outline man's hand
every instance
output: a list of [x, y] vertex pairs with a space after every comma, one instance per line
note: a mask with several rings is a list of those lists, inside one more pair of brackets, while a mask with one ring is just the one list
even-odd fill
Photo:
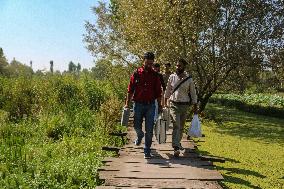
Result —
[[127, 93], [127, 95], [124, 108], [129, 108], [129, 104], [131, 99], [132, 99], [133, 93]]
[[167, 98], [165, 98], [165, 107], [168, 108], [169, 108], [169, 102]]
[[169, 103], [167, 101], [164, 106], [165, 108], [169, 108]]
[[160, 104], [158, 104], [158, 112], [159, 114], [162, 113], [163, 109], [163, 106]]
[[194, 104], [193, 106], [193, 110], [194, 114], [198, 114], [198, 108], [197, 104]]

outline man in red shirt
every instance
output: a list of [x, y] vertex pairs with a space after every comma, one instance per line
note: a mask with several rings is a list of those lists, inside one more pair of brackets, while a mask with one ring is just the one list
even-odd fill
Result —
[[[151, 158], [150, 148], [151, 148], [153, 132], [154, 123], [155, 107], [155, 99], [157, 99], [160, 111], [162, 109], [161, 104], [161, 96], [162, 92], [161, 87], [161, 83], [158, 75], [154, 72], [152, 68], [154, 61], [154, 55], [151, 51], [144, 54], [143, 62], [143, 66], [139, 68], [131, 75], [130, 82], [128, 86], [128, 92], [126, 101], [125, 108], [129, 108], [129, 103], [131, 99], [134, 101], [134, 105], [133, 109], [134, 113], [134, 127], [138, 138], [134, 142], [137, 146], [141, 144], [142, 139], [145, 135], [144, 158], [147, 159]], [[142, 123], [145, 116], [145, 134], [142, 129]]]

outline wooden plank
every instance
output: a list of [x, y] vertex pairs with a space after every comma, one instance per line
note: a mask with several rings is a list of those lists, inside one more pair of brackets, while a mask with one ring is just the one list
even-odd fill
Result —
[[113, 186], [120, 187], [118, 186], [127, 187], [131, 186], [134, 187], [139, 187], [139, 188], [143, 187], [162, 188], [195, 188], [216, 189], [220, 189], [223, 187], [220, 187], [216, 181], [201, 181], [197, 180], [177, 179], [129, 179], [121, 178], [117, 179], [113, 178], [114, 179], [109, 179], [105, 180], [105, 185], [108, 186]]
[[[152, 150], [152, 155], [153, 155], [152, 159], [193, 159], [191, 158], [196, 159], [201, 157], [193, 151], [195, 150], [191, 150], [191, 149], [189, 150], [185, 150], [180, 152], [180, 156], [177, 158], [173, 156], [173, 151], [171, 150]], [[121, 158], [124, 157], [131, 157], [136, 158], [138, 157], [143, 158], [144, 154], [144, 152], [142, 151], [129, 150], [125, 151], [119, 151], [119, 154]]]
[[207, 161], [203, 161], [192, 159], [149, 159], [145, 159], [142, 157], [130, 157], [132, 158], [126, 157], [122, 157], [124, 158], [106, 158], [103, 160], [106, 164], [113, 165], [119, 165], [123, 166], [125, 163], [125, 166], [136, 164], [140, 164], [146, 166], [167, 165], [175, 166], [180, 165], [186, 165], [184, 166], [193, 165], [212, 165], [212, 163]]
[[159, 169], [159, 171], [163, 171], [161, 169], [162, 167], [164, 172], [165, 170], [166, 172], [166, 168], [172, 169], [170, 170], [173, 171], [173, 168], [178, 168], [181, 170], [187, 169], [191, 169], [194, 167], [199, 168], [199, 167], [203, 169], [205, 168], [209, 170], [213, 170], [212, 163], [210, 162], [200, 161], [186, 162], [182, 161], [177, 163], [173, 163], [161, 161], [156, 161], [154, 162], [149, 163], [145, 162], [131, 162], [127, 163], [115, 162], [107, 163], [101, 168], [112, 169], [118, 169], [122, 170], [137, 169], [141, 168], [142, 170], [146, 169], [145, 172], [148, 169]]
[[191, 168], [189, 167], [204, 168], [209, 170], [213, 170], [213, 168], [210, 163], [200, 162], [195, 162], [187, 165], [183, 164], [154, 164], [156, 165], [151, 164], [151, 166], [143, 164], [144, 163], [127, 164], [119, 165], [119, 163], [105, 164], [107, 165], [105, 165], [98, 169], [101, 170], [106, 170], [104, 171], [111, 170], [121, 170], [138, 171], [142, 170], [149, 169], [160, 171], [175, 171], [180, 170], [180, 172], [185, 171], [191, 171]]
[[202, 170], [199, 168], [197, 169], [190, 169], [189, 168], [187, 172], [169, 172], [161, 172], [161, 170], [157, 171], [155, 170], [147, 172], [131, 172], [123, 170], [117, 171], [101, 171], [100, 170], [99, 175], [101, 179], [116, 178], [126, 178], [147, 179], [179, 179], [200, 180], [223, 180], [223, 177], [216, 170], [206, 171]]
[[211, 180], [218, 180], [223, 179], [222, 175], [218, 172], [216, 170], [212, 170], [212, 167], [208, 167], [210, 164], [199, 164], [192, 162], [188, 162], [179, 160], [175, 160], [171, 162], [167, 161], [156, 160], [151, 162], [153, 164], [144, 164], [140, 161], [134, 160], [127, 163], [120, 161], [120, 166], [118, 161], [115, 165], [112, 161], [109, 166], [104, 166], [100, 172], [100, 176], [106, 175], [115, 177], [126, 178], [126, 177], [133, 178], [177, 178], [182, 179], [182, 178], [186, 179]]
[[125, 156], [117, 158], [113, 157], [108, 157], [103, 159], [102, 161], [105, 162], [113, 162], [128, 163], [138, 162], [149, 163], [149, 164], [157, 162], [170, 163], [175, 163], [177, 164], [183, 162], [183, 163], [196, 161], [195, 159], [179, 158], [172, 158], [170, 159], [160, 158], [144, 159], [143, 156], [138, 156], [132, 157]]

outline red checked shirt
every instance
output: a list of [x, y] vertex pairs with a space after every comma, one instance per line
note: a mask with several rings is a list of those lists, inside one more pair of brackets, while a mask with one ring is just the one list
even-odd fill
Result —
[[134, 75], [136, 74], [132, 74], [129, 85], [128, 86], [128, 93], [134, 93], [133, 98], [134, 102], [147, 103], [153, 101], [159, 97], [161, 97], [162, 92], [161, 87], [161, 83], [158, 74], [153, 71], [154, 70], [145, 71], [144, 67], [142, 67], [137, 70], [137, 73], [135, 77]]

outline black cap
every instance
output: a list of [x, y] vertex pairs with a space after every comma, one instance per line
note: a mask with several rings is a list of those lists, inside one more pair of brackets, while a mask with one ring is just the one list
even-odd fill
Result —
[[145, 53], [143, 58], [146, 59], [150, 60], [154, 60], [155, 56], [153, 52], [147, 52]]
[[188, 64], [186, 60], [182, 58], [178, 60], [178, 62], [183, 64], [185, 66]]

